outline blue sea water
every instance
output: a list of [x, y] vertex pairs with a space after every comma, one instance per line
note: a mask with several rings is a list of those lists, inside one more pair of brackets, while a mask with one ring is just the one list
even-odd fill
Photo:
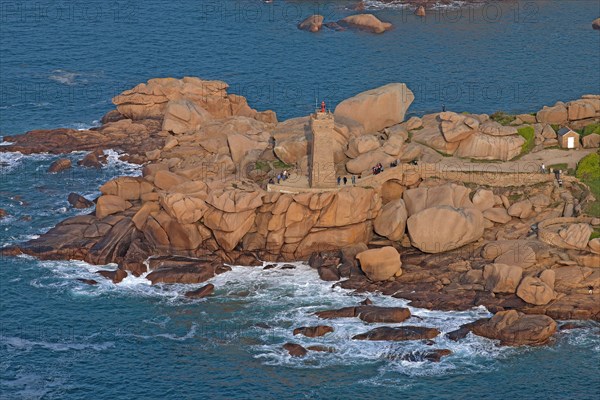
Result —
[[[456, 111], [491, 112], [498, 110], [533, 112], [543, 105], [600, 92], [600, 35], [591, 29], [591, 21], [600, 15], [600, 1], [506, 1], [434, 10], [424, 22], [397, 4], [383, 9], [377, 1], [366, 2], [381, 19], [393, 22], [395, 29], [382, 35], [326, 31], [314, 35], [296, 30], [295, 23], [317, 10], [332, 21], [351, 13], [346, 2], [224, 0], [126, 1], [40, 1], [0, 2], [0, 136], [40, 128], [93, 126], [111, 108], [110, 97], [151, 77], [192, 75], [229, 82], [232, 92], [246, 96], [253, 108], [275, 110], [281, 119], [305, 115], [314, 107], [315, 96], [333, 104], [358, 92], [390, 82], [407, 82], [417, 97], [410, 111], [416, 115], [446, 107]], [[40, 262], [27, 257], [0, 258], [0, 399], [170, 398], [323, 398], [594, 399], [600, 397], [600, 337], [598, 324], [588, 323], [587, 328], [558, 334], [553, 344], [539, 348], [501, 348], [488, 340], [471, 336], [458, 344], [439, 337], [435, 347], [454, 351], [439, 364], [403, 362], [394, 356], [430, 348], [422, 343], [368, 343], [352, 341], [351, 336], [369, 329], [360, 320], [333, 320], [335, 332], [321, 339], [293, 337], [292, 328], [319, 323], [312, 313], [325, 308], [352, 305], [363, 299], [319, 280], [315, 271], [300, 263], [295, 270], [238, 267], [212, 280], [217, 289], [210, 299], [191, 301], [182, 296], [189, 286], [150, 286], [145, 279], [129, 277], [117, 286], [94, 274], [100, 267], [69, 261]], [[100, 184], [114, 176], [139, 174], [138, 167], [119, 161], [114, 153], [108, 166], [97, 172], [78, 168], [55, 176], [44, 172], [56, 156], [0, 153], [0, 207], [11, 215], [0, 221], [0, 247], [37, 236], [63, 219], [79, 212], [69, 208], [65, 197], [74, 191], [93, 198]], [[483, 309], [454, 313], [412, 309], [422, 319], [412, 323], [435, 326], [445, 333], [465, 323], [489, 314]], [[281, 347], [287, 341], [333, 346], [336, 353], [312, 353], [304, 359], [291, 359]], [[404, 301], [376, 295], [371, 298], [379, 305], [405, 305]], [[84, 285], [77, 278], [98, 279], [98, 286]]]

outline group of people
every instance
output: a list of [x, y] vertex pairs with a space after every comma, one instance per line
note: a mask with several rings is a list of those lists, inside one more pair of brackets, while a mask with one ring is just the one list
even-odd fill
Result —
[[373, 167], [372, 168], [373, 175], [376, 175], [384, 171], [383, 165], [380, 162]]
[[[276, 177], [277, 184], [280, 184], [282, 181], [286, 181], [289, 177], [289, 173], [287, 170], [283, 170], [285, 171], [279, 173]], [[273, 178], [270, 178], [269, 180], [269, 184], [273, 184], [275, 183]]]
[[563, 183], [561, 176], [562, 172], [562, 170], [554, 169], [550, 168], [550, 171], [547, 170], [545, 165], [543, 162], [540, 167], [540, 172], [544, 174], [548, 173], [549, 172], [554, 174], [556, 181], [561, 188]]
[[[346, 176], [342, 177], [338, 176], [337, 179], [337, 184], [339, 187], [342, 182], [343, 182], [344, 185], [347, 185], [348, 181], [348, 179]], [[356, 176], [354, 175], [352, 175], [351, 180], [352, 185], [355, 185], [356, 183]]]

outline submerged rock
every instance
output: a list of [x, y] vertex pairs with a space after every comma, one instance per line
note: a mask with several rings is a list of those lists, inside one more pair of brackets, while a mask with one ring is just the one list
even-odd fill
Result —
[[215, 288], [213, 284], [208, 284], [196, 290], [185, 292], [185, 296], [189, 298], [202, 298], [206, 297], [210, 295], [214, 292], [214, 288]]
[[58, 173], [63, 171], [72, 167], [72, 163], [70, 159], [62, 158], [55, 161], [49, 166], [48, 171], [50, 173]]
[[323, 325], [320, 325], [312, 327], [301, 327], [294, 329], [293, 334], [296, 335], [301, 334], [305, 336], [313, 338], [323, 336], [334, 331], [334, 327]]
[[385, 326], [383, 327], [376, 328], [363, 334], [356, 335], [351, 339], [356, 340], [387, 341], [402, 341], [413, 340], [432, 339], [438, 336], [440, 333], [439, 329], [426, 327], [414, 326], [390, 327]]
[[304, 357], [308, 352], [304, 347], [298, 344], [291, 343], [287, 343], [283, 345], [283, 348], [288, 351], [289, 354], [293, 357]]
[[417, 362], [429, 361], [430, 362], [440, 362], [442, 358], [451, 355], [452, 351], [448, 349], [434, 349], [436, 350], [420, 351], [416, 351], [401, 355], [400, 359], [404, 361]]
[[74, 208], [79, 209], [83, 209], [92, 207], [94, 204], [93, 202], [80, 195], [76, 193], [70, 193], [68, 197], [68, 201]]
[[123, 270], [119, 269], [113, 271], [109, 270], [103, 270], [96, 272], [99, 274], [108, 279], [112, 280], [113, 283], [117, 284], [127, 277], [127, 272]]
[[322, 15], [315, 14], [308, 17], [304, 20], [298, 24], [298, 29], [307, 31], [312, 32], [318, 32], [321, 28], [323, 24], [324, 18]]

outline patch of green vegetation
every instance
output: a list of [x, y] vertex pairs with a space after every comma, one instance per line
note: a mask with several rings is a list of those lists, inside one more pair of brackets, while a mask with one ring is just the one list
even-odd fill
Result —
[[505, 126], [510, 125], [511, 121], [512, 123], [516, 118], [515, 116], [502, 111], [498, 111], [490, 115], [490, 117], [492, 120], [497, 122]]
[[600, 154], [596, 152], [587, 155], [579, 161], [576, 172], [576, 176], [590, 188], [596, 200], [587, 205], [585, 212], [589, 215], [597, 217], [600, 217]]
[[558, 132], [561, 128], [561, 126], [557, 124], [551, 124], [552, 129], [556, 132]]
[[535, 133], [534, 128], [530, 126], [528, 126], [518, 129], [518, 134], [524, 138], [526, 142], [522, 146], [521, 154], [529, 153], [535, 145]]
[[522, 196], [518, 194], [510, 194], [508, 197], [510, 203], [513, 203], [520, 200]]
[[258, 160], [260, 161], [256, 161], [255, 165], [255, 169], [258, 170], [266, 172], [268, 172], [272, 169], [267, 161]]
[[435, 151], [444, 157], [452, 157], [452, 155], [448, 154], [436, 149], [434, 149]]
[[549, 170], [551, 169], [554, 170], [559, 170], [564, 171], [568, 169], [568, 164], [566, 163], [561, 163], [557, 164], [550, 165], [546, 168]]
[[292, 165], [289, 165], [284, 162], [280, 160], [275, 160], [273, 163], [274, 168], [279, 169], [289, 169], [293, 167]]
[[600, 134], [600, 123], [595, 123], [597, 124], [591, 124], [585, 127], [580, 133], [582, 136], [586, 136], [594, 133], [599, 134]]
[[589, 240], [594, 240], [592, 239], [600, 238], [600, 228], [596, 228], [591, 234]]

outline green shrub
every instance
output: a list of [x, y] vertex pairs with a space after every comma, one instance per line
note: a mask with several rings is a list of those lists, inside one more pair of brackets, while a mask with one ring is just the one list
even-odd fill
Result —
[[598, 152], [589, 154], [580, 160], [577, 167], [576, 174], [577, 178], [585, 181], [600, 182], [600, 155]]
[[576, 176], [588, 186], [592, 192], [596, 200], [588, 204], [585, 211], [590, 216], [600, 217], [600, 154], [596, 153], [592, 153], [581, 159], [578, 164], [576, 172]]
[[587, 126], [583, 129], [582, 136], [593, 134], [593, 133], [600, 134], [600, 123], [595, 123], [597, 124], [591, 124]]
[[515, 116], [502, 111], [498, 111], [490, 115], [490, 118], [495, 121], [505, 126], [508, 125], [516, 119], [516, 117]]
[[527, 126], [522, 128], [518, 129], [518, 134], [524, 138], [525, 142], [522, 146], [521, 154], [527, 153], [531, 151], [535, 145], [535, 133], [534, 128], [530, 126]]
[[552, 129], [557, 133], [558, 133], [558, 132], [561, 128], [561, 126], [557, 124], [551, 124]]

